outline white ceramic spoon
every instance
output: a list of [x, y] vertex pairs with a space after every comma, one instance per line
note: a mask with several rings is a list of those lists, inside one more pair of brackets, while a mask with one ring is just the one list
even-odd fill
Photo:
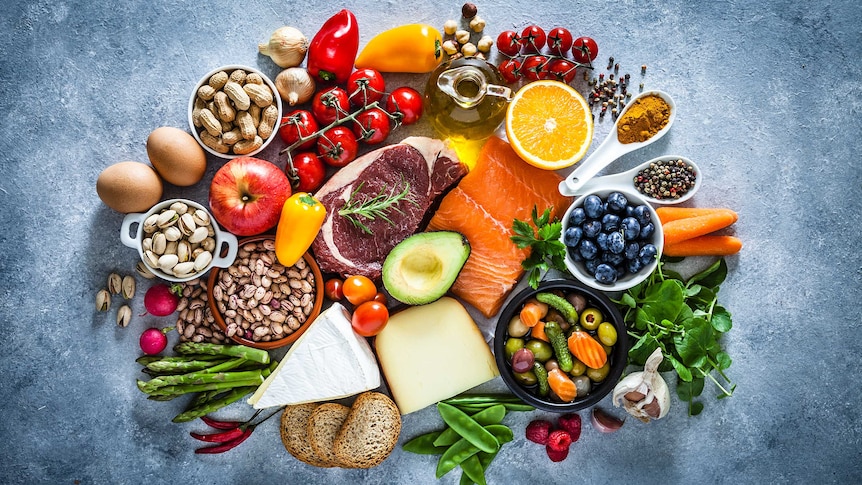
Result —
[[[631, 99], [619, 115], [609, 134], [599, 147], [584, 161], [579, 164], [559, 185], [559, 192], [565, 196], [572, 196], [582, 193], [581, 187], [605, 167], [623, 155], [648, 145], [658, 140], [668, 132], [674, 123], [676, 115], [676, 106], [670, 95], [660, 90], [650, 90], [639, 94]], [[670, 117], [665, 126], [649, 139], [643, 142], [622, 144], [618, 139], [617, 130], [619, 121], [628, 110], [637, 100], [650, 95], [658, 95], [670, 106]]]
[[[645, 200], [654, 205], [671, 205], [680, 203], [690, 199], [701, 186], [703, 177], [698, 166], [688, 158], [674, 155], [665, 155], [648, 161], [630, 170], [620, 173], [598, 177], [594, 177], [582, 184], [575, 195], [581, 195], [604, 189], [619, 190], [626, 190], [639, 193]], [[651, 164], [662, 161], [674, 161], [681, 160], [693, 168], [696, 175], [695, 185], [691, 188], [681, 197], [674, 199], [658, 199], [639, 192], [635, 186], [633, 180], [637, 173], [646, 168]]]

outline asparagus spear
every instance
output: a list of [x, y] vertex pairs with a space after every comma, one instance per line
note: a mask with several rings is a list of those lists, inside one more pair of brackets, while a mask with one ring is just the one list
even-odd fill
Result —
[[226, 345], [206, 343], [183, 342], [175, 346], [174, 349], [177, 353], [186, 355], [191, 354], [198, 354], [219, 355], [233, 357], [240, 357], [252, 361], [267, 364], [271, 361], [267, 351], [260, 349], [256, 349], [241, 345]]
[[211, 413], [240, 399], [257, 388], [257, 386], [244, 386], [235, 388], [215, 399], [193, 406], [174, 417], [172, 421], [176, 423], [185, 422], [193, 420]]
[[258, 375], [257, 378], [231, 381], [223, 381], [198, 384], [183, 384], [164, 386], [150, 389], [146, 388], [146, 382], [138, 380], [137, 384], [141, 391], [154, 396], [160, 396], [177, 395], [215, 390], [226, 390], [240, 387], [259, 386], [264, 380], [262, 376]]
[[[223, 372], [227, 371], [234, 370], [240, 367], [244, 364], [248, 362], [245, 358], [236, 358], [224, 361], [210, 367], [204, 369], [203, 368], [204, 372], [211, 373]], [[253, 368], [260, 368], [261, 364], [254, 364], [257, 366]]]
[[261, 370], [254, 370], [250, 371], [224, 372], [211, 373], [203, 371], [177, 375], [167, 375], [154, 378], [144, 384], [142, 390], [147, 391], [167, 386], [187, 385], [217, 383], [228, 383], [239, 380], [258, 379], [263, 379]]
[[197, 371], [202, 371], [229, 361], [217, 360], [199, 360], [177, 361], [171, 361], [159, 360], [147, 364], [145, 368], [159, 374], [182, 374]]

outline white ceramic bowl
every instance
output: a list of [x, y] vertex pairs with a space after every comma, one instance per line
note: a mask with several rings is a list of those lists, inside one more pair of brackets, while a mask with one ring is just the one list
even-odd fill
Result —
[[[161, 279], [172, 282], [183, 282], [197, 278], [209, 271], [213, 266], [222, 267], [229, 267], [235, 260], [238, 248], [238, 244], [236, 236], [220, 229], [215, 219], [205, 207], [193, 201], [185, 199], [170, 199], [158, 203], [145, 213], [131, 213], [126, 215], [122, 223], [120, 237], [122, 244], [137, 250], [141, 259], [151, 272]], [[168, 208], [176, 202], [181, 202], [198, 210], [204, 210], [210, 217], [210, 223], [214, 229], [215, 248], [212, 253], [213, 257], [212, 261], [201, 270], [184, 277], [177, 277], [147, 264], [142, 244], [144, 236], [143, 224], [146, 219], [152, 215], [159, 213], [164, 209]], [[224, 256], [220, 256], [225, 248], [227, 252]]]
[[585, 264], [574, 260], [569, 253], [569, 247], [565, 258], [565, 263], [568, 270], [582, 283], [593, 288], [604, 291], [622, 291], [632, 287], [645, 280], [653, 271], [657, 267], [658, 259], [662, 253], [664, 236], [658, 216], [652, 206], [639, 194], [633, 190], [615, 189], [605, 189], [591, 192], [578, 197], [566, 211], [562, 220], [562, 232], [561, 241], [564, 241], [566, 229], [568, 228], [570, 216], [573, 210], [578, 207], [583, 207], [584, 200], [590, 195], [598, 195], [604, 202], [612, 192], [620, 192], [627, 198], [629, 205], [642, 205], [646, 206], [655, 229], [650, 241], [656, 248], [658, 254], [655, 260], [646, 265], [636, 273], [627, 273], [612, 284], [606, 284], [596, 281], [595, 277], [587, 272]]
[[[193, 136], [205, 151], [217, 157], [225, 159], [232, 159], [241, 156], [253, 156], [266, 148], [278, 135], [278, 123], [281, 119], [283, 112], [282, 100], [276, 87], [272, 80], [267, 76], [257, 69], [241, 65], [225, 65], [212, 70], [202, 77], [192, 90], [188, 105], [188, 121]], [[268, 87], [272, 90], [273, 96], [273, 100], [277, 107], [278, 113], [276, 124], [270, 136], [264, 140], [261, 147], [247, 154], [241, 155], [230, 153], [220, 153], [203, 143], [200, 137], [200, 132], [204, 129], [194, 126], [192, 114], [195, 102], [199, 88], [208, 83], [212, 75], [220, 71], [224, 71], [229, 74], [233, 71], [238, 69], [242, 69], [248, 73], [255, 73], [261, 76]]]

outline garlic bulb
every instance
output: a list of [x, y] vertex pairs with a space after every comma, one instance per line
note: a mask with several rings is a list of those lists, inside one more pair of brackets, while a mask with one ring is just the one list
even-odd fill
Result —
[[297, 28], [285, 26], [278, 29], [273, 32], [268, 42], [259, 44], [259, 52], [264, 55], [268, 56], [279, 66], [283, 68], [293, 67], [300, 65], [305, 57], [308, 47], [308, 40]]
[[284, 70], [277, 75], [275, 80], [275, 84], [281, 98], [291, 106], [303, 103], [311, 99], [315, 91], [316, 85], [313, 79], [309, 74], [305, 68], [293, 67]]
[[667, 384], [658, 372], [658, 368], [663, 359], [661, 349], [657, 348], [649, 357], [645, 363], [644, 371], [631, 373], [623, 379], [615, 386], [612, 398], [615, 406], [619, 406], [621, 402], [623, 407], [628, 413], [644, 422], [648, 422], [652, 419], [660, 419], [667, 414], [670, 404], [670, 394]]

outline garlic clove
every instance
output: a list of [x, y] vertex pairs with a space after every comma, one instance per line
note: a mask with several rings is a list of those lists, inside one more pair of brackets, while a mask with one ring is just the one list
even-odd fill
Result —
[[591, 415], [591, 422], [594, 428], [603, 433], [611, 433], [620, 429], [623, 425], [625, 421], [611, 415], [599, 408], [593, 408]]
[[660, 419], [666, 415], [670, 406], [670, 393], [667, 384], [658, 372], [658, 368], [663, 359], [661, 349], [657, 348], [646, 361], [644, 371], [631, 373], [624, 378], [615, 386], [612, 399], [616, 407], [622, 404], [623, 408], [631, 415], [645, 422], [655, 419]]

